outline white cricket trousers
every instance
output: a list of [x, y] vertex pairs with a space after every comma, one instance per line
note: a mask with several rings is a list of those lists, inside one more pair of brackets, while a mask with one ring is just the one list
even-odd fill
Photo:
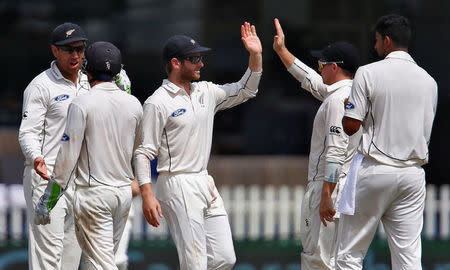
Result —
[[160, 203], [163, 214], [169, 226], [172, 237], [176, 245], [181, 270], [231, 269], [234, 265], [236, 260], [228, 217], [222, 200], [215, 186], [213, 178], [206, 171], [199, 173], [171, 174], [160, 174], [156, 184], [156, 196]]
[[364, 157], [357, 176], [355, 204], [355, 215], [341, 215], [340, 223], [338, 231], [337, 252], [336, 269], [362, 269], [363, 261], [381, 219], [386, 234], [391, 256], [392, 270], [403, 269], [422, 269], [421, 262], [421, 233], [423, 225], [423, 216], [425, 196], [425, 172], [420, 166], [401, 168], [381, 164], [370, 158]]
[[[319, 212], [323, 182], [324, 181], [309, 181], [302, 201], [301, 212], [301, 220], [300, 237], [303, 249], [301, 255], [301, 270], [320, 269], [334, 269], [334, 257], [336, 249], [336, 239], [337, 235], [338, 219], [334, 222], [328, 222], [326, 227], [321, 223]], [[338, 188], [336, 187], [332, 195], [333, 202], [335, 201], [337, 196]]]
[[131, 186], [117, 187], [106, 186], [102, 186], [90, 187], [76, 186], [74, 196], [74, 210], [76, 231], [76, 235], [81, 248], [85, 256], [83, 270], [116, 270], [118, 269], [115, 263], [115, 256], [128, 216], [132, 198], [131, 190]]
[[[25, 166], [23, 179], [24, 193], [27, 209], [26, 213], [27, 217], [28, 233], [28, 262], [30, 270], [39, 270], [43, 269], [48, 270], [77, 270], [80, 262], [81, 250], [76, 239], [74, 221], [72, 200], [73, 188], [73, 182], [67, 191], [59, 200], [53, 209], [50, 213], [51, 224], [43, 225], [34, 225], [34, 216], [35, 206], [46, 189], [48, 182], [40, 177], [35, 171], [32, 166]], [[51, 175], [53, 170], [53, 166], [47, 164], [48, 174]]]
[[117, 250], [115, 254], [115, 263], [117, 266], [119, 270], [124, 270], [128, 269], [128, 255], [127, 255], [130, 237], [130, 236], [132, 229], [132, 225], [133, 219], [136, 214], [136, 211], [132, 201], [125, 227], [124, 228], [122, 236], [119, 242]]

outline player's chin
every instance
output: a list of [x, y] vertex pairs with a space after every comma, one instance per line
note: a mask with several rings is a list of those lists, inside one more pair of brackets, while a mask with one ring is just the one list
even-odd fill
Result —
[[200, 78], [200, 71], [195, 71], [193, 74], [193, 80], [199, 80]]

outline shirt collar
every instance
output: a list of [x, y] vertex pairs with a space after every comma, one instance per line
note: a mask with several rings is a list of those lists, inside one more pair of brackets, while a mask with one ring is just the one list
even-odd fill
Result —
[[59, 69], [56, 63], [58, 61], [54, 60], [51, 63], [51, 71], [53, 75], [55, 78], [55, 79], [59, 80], [64, 79], [64, 78]]
[[342, 87], [348, 86], [351, 87], [352, 85], [353, 80], [349, 79], [343, 79], [345, 80], [341, 80], [333, 84], [328, 86], [327, 89], [327, 90], [329, 93], [333, 92], [338, 89]]
[[[183, 89], [179, 87], [167, 79], [164, 79], [162, 83], [162, 87], [168, 91], [174, 94], [175, 94], [181, 91], [181, 93], [185, 93], [187, 92]], [[191, 93], [192, 93], [194, 88], [194, 84], [191, 83]]]
[[100, 90], [111, 91], [120, 90], [116, 85], [115, 83], [111, 82], [104, 82], [100, 83], [91, 88], [91, 90]]
[[385, 59], [389, 58], [393, 58], [406, 60], [411, 62], [416, 63], [413, 58], [412, 58], [408, 52], [398, 50], [390, 53], [385, 57]]

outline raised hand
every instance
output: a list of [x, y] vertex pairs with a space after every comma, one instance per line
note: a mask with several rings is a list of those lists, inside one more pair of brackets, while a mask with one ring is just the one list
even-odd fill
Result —
[[262, 52], [262, 46], [260, 40], [257, 35], [256, 32], [255, 26], [247, 22], [243, 22], [245, 23], [241, 26], [241, 39], [243, 42], [245, 47], [250, 54], [261, 54]]
[[275, 26], [277, 34], [274, 36], [273, 49], [277, 52], [285, 48], [285, 36], [282, 28], [277, 18], [275, 18], [274, 21]]
[[295, 56], [291, 53], [289, 51], [286, 47], [285, 44], [285, 36], [281, 26], [278, 19], [276, 18], [275, 17], [274, 22], [277, 34], [274, 37], [273, 48], [274, 50], [278, 55], [286, 68], [287, 68], [291, 67], [295, 60]]

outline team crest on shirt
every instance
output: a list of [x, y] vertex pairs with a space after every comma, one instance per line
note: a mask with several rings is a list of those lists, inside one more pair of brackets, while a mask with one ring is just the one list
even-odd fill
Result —
[[172, 117], [177, 117], [184, 114], [186, 111], [187, 110], [183, 108], [179, 108], [181, 109], [178, 109], [171, 114]]
[[351, 110], [355, 108], [354, 104], [353, 104], [350, 102], [348, 102], [345, 107], [346, 110]]
[[65, 133], [64, 133], [61, 139], [61, 141], [69, 141], [70, 139], [70, 137]]
[[63, 101], [69, 99], [70, 96], [66, 94], [62, 94], [58, 96], [53, 99], [58, 102], [60, 101]]

